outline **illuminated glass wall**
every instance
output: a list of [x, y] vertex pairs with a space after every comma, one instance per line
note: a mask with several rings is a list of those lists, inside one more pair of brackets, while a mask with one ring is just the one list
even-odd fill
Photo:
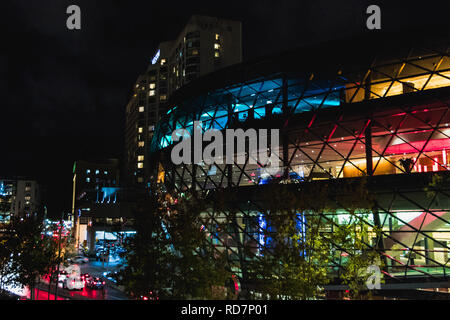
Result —
[[[382, 187], [375, 190], [378, 205], [370, 215], [361, 217], [370, 229], [376, 226], [382, 229], [382, 251], [386, 263], [385, 274], [392, 279], [405, 276], [448, 276], [450, 244], [450, 194], [446, 174], [450, 168], [450, 116], [449, 112], [450, 94], [450, 58], [447, 46], [439, 49], [411, 49], [405, 56], [375, 60], [365, 69], [348, 72], [343, 68], [332, 76], [319, 73], [291, 74], [272, 74], [221, 88], [172, 106], [157, 127], [152, 142], [152, 157], [158, 159], [158, 176], [164, 175], [163, 181], [179, 192], [192, 188], [202, 192], [227, 187], [256, 187], [281, 182], [286, 184], [350, 178], [354, 179], [365, 176], [373, 177]], [[268, 121], [283, 129], [279, 151], [281, 167], [279, 171], [270, 175], [262, 171], [258, 164], [207, 164], [174, 166], [170, 160], [173, 130], [184, 128], [192, 134], [194, 121], [202, 121], [203, 130], [214, 129], [267, 127]], [[239, 261], [239, 246], [251, 246], [255, 257], [266, 240], [260, 236], [265, 222], [255, 202], [252, 210], [244, 200], [235, 226], [218, 233], [210, 219], [223, 220], [227, 213], [210, 211], [204, 218], [214, 246], [231, 251], [229, 255]], [[346, 223], [347, 212], [343, 207], [341, 212], [328, 215], [323, 227], [332, 233], [333, 225]], [[444, 177], [433, 194], [426, 192], [434, 173]], [[339, 267], [346, 260], [346, 253], [336, 251], [334, 272], [339, 273]], [[367, 239], [367, 246], [374, 246], [378, 239]]]

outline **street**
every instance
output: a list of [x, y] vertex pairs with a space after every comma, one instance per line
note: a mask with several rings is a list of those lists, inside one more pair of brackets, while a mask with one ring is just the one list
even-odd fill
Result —
[[[102, 277], [106, 282], [104, 290], [100, 289], [94, 290], [85, 287], [83, 290], [77, 291], [72, 291], [58, 287], [57, 294], [59, 300], [63, 300], [67, 299], [74, 300], [128, 300], [128, 297], [122, 291], [118, 290], [114, 283], [104, 277], [103, 273], [116, 270], [120, 264], [120, 260], [111, 261], [113, 262], [101, 264], [103, 262], [95, 261], [90, 261], [89, 263], [79, 264], [81, 274], [87, 273], [94, 277]], [[36, 291], [36, 300], [49, 300], [48, 287], [48, 280], [42, 280]], [[52, 283], [50, 298], [50, 300], [55, 300], [55, 284]], [[27, 297], [28, 299], [30, 295], [28, 290]]]

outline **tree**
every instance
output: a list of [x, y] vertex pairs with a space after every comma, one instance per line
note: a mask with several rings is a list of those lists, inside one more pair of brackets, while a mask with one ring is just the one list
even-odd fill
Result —
[[214, 288], [224, 286], [227, 278], [232, 276], [227, 272], [224, 255], [214, 251], [211, 245], [204, 228], [201, 216], [205, 205], [195, 196], [170, 195], [160, 186], [154, 186], [148, 198], [138, 203], [135, 213], [136, 234], [129, 244], [126, 257], [128, 265], [123, 273], [125, 289], [134, 296], [148, 296], [150, 292], [160, 299], [203, 299], [222, 298]]
[[123, 273], [123, 283], [127, 292], [135, 297], [148, 296], [151, 292], [162, 299], [171, 297], [167, 290], [171, 285], [169, 276], [170, 272], [171, 252], [169, 246], [170, 245], [163, 229], [162, 210], [161, 199], [162, 195], [159, 190], [154, 190], [148, 197], [137, 202], [134, 212], [136, 234], [128, 243], [125, 257], [127, 261], [127, 266]]
[[[254, 283], [255, 291], [263, 297], [271, 299], [315, 299], [323, 296], [323, 287], [336, 277], [336, 273], [330, 272], [341, 267], [337, 274], [341, 282], [348, 285], [350, 295], [355, 298], [361, 293], [367, 277], [361, 270], [365, 270], [370, 264], [378, 263], [379, 253], [369, 245], [369, 227], [363, 220], [373, 207], [373, 202], [363, 180], [352, 184], [340, 182], [338, 186], [326, 183], [301, 184], [294, 188], [278, 185], [265, 189], [260, 196], [261, 200], [261, 210], [258, 224], [260, 228], [259, 251], [248, 263], [248, 277], [245, 281]], [[337, 222], [339, 213], [351, 217], [343, 224]], [[377, 230], [373, 228], [372, 233], [376, 234]], [[343, 262], [343, 255], [347, 261]]]
[[178, 196], [174, 201], [171, 197], [168, 207], [168, 214], [166, 218], [168, 234], [175, 253], [173, 276], [173, 297], [177, 299], [187, 299], [191, 298], [200, 299], [226, 298], [227, 293], [223, 290], [227, 281], [231, 278], [231, 273], [227, 267], [227, 259], [226, 252], [221, 252], [215, 249], [211, 242], [211, 238], [207, 226], [207, 211], [210, 203], [205, 199], [201, 198], [194, 192], [182, 197]]
[[43, 226], [41, 222], [33, 218], [19, 219], [12, 219], [8, 227], [10, 236], [9, 242], [12, 253], [13, 266], [17, 273], [17, 282], [29, 288], [31, 292], [31, 299], [34, 299], [34, 289], [41, 276], [49, 272], [53, 265], [57, 249], [57, 243], [50, 238], [44, 236], [42, 232]]
[[13, 252], [9, 242], [7, 236], [0, 240], [0, 292], [4, 291], [6, 287], [11, 286], [16, 284], [16, 271], [12, 262], [12, 258]]

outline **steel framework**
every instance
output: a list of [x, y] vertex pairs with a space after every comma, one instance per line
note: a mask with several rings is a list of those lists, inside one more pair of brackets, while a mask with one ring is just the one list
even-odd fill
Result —
[[[392, 281], [409, 281], [418, 277], [448, 281], [450, 250], [450, 182], [449, 178], [450, 120], [450, 64], [449, 41], [433, 46], [420, 46], [397, 52], [376, 54], [365, 68], [351, 66], [331, 70], [312, 72], [270, 72], [173, 103], [168, 113], [158, 124], [152, 141], [151, 154], [156, 177], [170, 188], [178, 192], [195, 189], [206, 197], [218, 189], [240, 190], [240, 200], [234, 204], [238, 219], [226, 236], [214, 236], [213, 245], [227, 249], [237, 263], [236, 271], [241, 275], [243, 260], [258, 257], [258, 249], [254, 253], [255, 257], [242, 257], [242, 247], [249, 242], [259, 243], [262, 230], [260, 201], [253, 195], [273, 184], [286, 184], [286, 188], [294, 188], [300, 184], [340, 183], [339, 181], [367, 178], [376, 201], [370, 216], [360, 218], [371, 228], [376, 226], [382, 230], [381, 237], [368, 241], [366, 246], [378, 248], [385, 260], [384, 274]], [[234, 155], [234, 164], [187, 164], [175, 166], [171, 160], [172, 132], [182, 127], [192, 134], [195, 121], [202, 121], [203, 130], [223, 130], [231, 128], [279, 128], [281, 133], [280, 161], [282, 165], [277, 173], [269, 175], [262, 168], [262, 164], [248, 164], [249, 153], [245, 164], [238, 164]], [[346, 208], [342, 206], [338, 214], [326, 215], [328, 226], [346, 223]], [[204, 215], [209, 224], [227, 216], [228, 212], [212, 209]], [[338, 274], [342, 263], [341, 259], [333, 265]]]

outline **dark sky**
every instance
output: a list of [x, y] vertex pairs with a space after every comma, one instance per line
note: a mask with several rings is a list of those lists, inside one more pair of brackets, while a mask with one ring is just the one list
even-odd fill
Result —
[[[45, 188], [46, 203], [51, 215], [56, 215], [63, 210], [70, 210], [71, 194], [71, 177], [73, 161], [79, 159], [122, 157], [123, 145], [124, 109], [132, 86], [139, 73], [145, 70], [159, 42], [174, 39], [192, 14], [204, 14], [243, 21], [243, 38], [244, 60], [302, 45], [361, 34], [371, 35], [365, 28], [366, 6], [377, 3], [382, 8], [382, 31], [398, 29], [405, 30], [441, 25], [448, 27], [449, 1], [423, 1], [421, 5], [408, 1], [382, 1], [348, 0], [335, 1], [313, 0], [269, 1], [265, 0], [187, 1], [130, 0], [126, 1], [104, 0], [2, 0], [0, 28], [3, 32], [0, 56], [0, 92], [1, 96], [0, 123], [1, 136], [0, 177], [26, 176], [38, 179]], [[69, 31], [66, 27], [66, 8], [73, 3], [81, 7], [82, 25], [80, 31]]]

